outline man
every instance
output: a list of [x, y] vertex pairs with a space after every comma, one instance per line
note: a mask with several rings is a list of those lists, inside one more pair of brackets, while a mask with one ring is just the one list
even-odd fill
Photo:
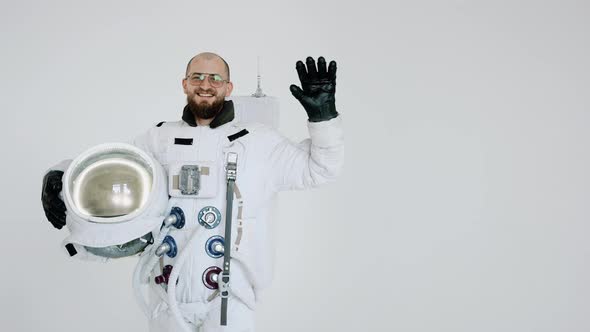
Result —
[[[150, 309], [150, 331], [178, 331], [187, 323], [193, 331], [254, 331], [254, 309], [259, 291], [268, 286], [271, 278], [271, 252], [268, 229], [270, 204], [275, 193], [282, 190], [311, 188], [334, 179], [340, 170], [343, 160], [343, 148], [341, 118], [335, 108], [335, 88], [336, 64], [333, 60], [328, 67], [323, 56], [318, 59], [317, 65], [312, 57], [307, 58], [305, 66], [300, 60], [295, 64], [303, 88], [291, 85], [291, 93], [301, 102], [309, 117], [308, 126], [311, 138], [296, 145], [270, 128], [259, 124], [234, 122], [233, 102], [225, 100], [233, 90], [228, 64], [219, 56], [212, 53], [201, 53], [192, 58], [188, 65], [182, 85], [187, 98], [181, 121], [160, 123], [136, 139], [134, 144], [155, 157], [167, 172], [171, 184], [169, 207], [181, 208], [186, 216], [187, 224], [184, 228], [170, 231], [180, 254], [175, 257], [164, 256], [160, 265], [154, 269], [153, 276], [162, 275], [166, 265], [178, 276], [177, 283], [169, 281], [167, 285], [156, 285], [176, 294], [181, 321], [175, 316], [170, 304], [160, 295], [154, 294]], [[50, 173], [45, 177], [42, 200], [48, 218], [58, 229], [65, 225], [65, 208], [58, 198], [61, 187], [61, 173]], [[178, 179], [185, 165], [198, 165], [200, 172], [197, 192], [182, 191], [178, 186]], [[225, 255], [213, 255], [208, 245], [212, 239], [225, 239]], [[222, 280], [225, 272], [219, 266], [227, 267], [228, 279], [231, 265], [231, 285], [228, 302], [221, 301], [225, 296]], [[235, 184], [225, 187], [225, 178], [237, 160]], [[228, 226], [226, 230], [225, 211], [231, 211]], [[219, 325], [224, 316], [227, 311], [227, 326]], [[228, 210], [234, 197], [237, 209]]]

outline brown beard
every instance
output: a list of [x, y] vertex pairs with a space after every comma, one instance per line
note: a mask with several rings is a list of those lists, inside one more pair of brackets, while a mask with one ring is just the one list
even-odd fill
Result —
[[225, 99], [223, 98], [216, 98], [212, 104], [204, 103], [199, 104], [194, 101], [190, 96], [187, 96], [187, 103], [190, 110], [195, 117], [199, 119], [212, 119], [222, 110]]

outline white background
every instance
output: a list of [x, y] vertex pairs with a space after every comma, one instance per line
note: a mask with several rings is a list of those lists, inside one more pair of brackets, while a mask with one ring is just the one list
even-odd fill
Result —
[[1, 0], [0, 15], [1, 206], [2, 210], [0, 324], [2, 331], [145, 331], [147, 324], [132, 296], [131, 273], [135, 259], [120, 260], [106, 265], [79, 262], [63, 255], [59, 245], [68, 232], [55, 230], [46, 222], [40, 203], [41, 176], [48, 167], [101, 142], [128, 140], [161, 120], [177, 120], [185, 100], [180, 83], [188, 58], [201, 51], [217, 51], [230, 63], [236, 95], [250, 94], [256, 89], [256, 56], [262, 56], [263, 90], [281, 99], [281, 132], [297, 141], [306, 137], [306, 114], [287, 90], [296, 81], [295, 60], [321, 55], [338, 61], [337, 106], [345, 121], [346, 141], [345, 172], [338, 182], [312, 191], [280, 194], [275, 284], [266, 293], [257, 312], [258, 331], [590, 331], [589, 153], [590, 88], [590, 7], [586, 1], [445, 1], [316, 1], [17, 1]]

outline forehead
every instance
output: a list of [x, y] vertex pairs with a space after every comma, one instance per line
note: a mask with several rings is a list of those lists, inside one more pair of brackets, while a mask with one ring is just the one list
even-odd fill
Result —
[[201, 57], [193, 59], [189, 67], [189, 74], [194, 73], [212, 73], [224, 75], [225, 71], [225, 66], [222, 60], [216, 57], [209, 58]]

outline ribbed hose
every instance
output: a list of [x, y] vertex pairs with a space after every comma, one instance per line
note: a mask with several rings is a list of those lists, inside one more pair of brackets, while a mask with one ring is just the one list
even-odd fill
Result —
[[[146, 252], [142, 255], [135, 268], [132, 282], [135, 296], [137, 301], [148, 319], [151, 318], [151, 314], [150, 309], [144, 296], [141, 288], [142, 284], [150, 283], [150, 274], [160, 258], [154, 254], [156, 250], [168, 234], [170, 229], [165, 222], [165, 225], [159, 233], [153, 245], [152, 244]], [[161, 294], [160, 295], [165, 302], [166, 296]]]
[[192, 251], [192, 247], [196, 241], [195, 240], [199, 232], [199, 228], [195, 228], [188, 242], [186, 247], [181, 251], [176, 261], [171, 273], [169, 277], [167, 293], [168, 302], [168, 306], [172, 313], [179, 326], [186, 332], [192, 332], [191, 328], [185, 321], [182, 316], [178, 307], [178, 303], [176, 297], [176, 284], [178, 280], [180, 272], [187, 259], [190, 255]]

